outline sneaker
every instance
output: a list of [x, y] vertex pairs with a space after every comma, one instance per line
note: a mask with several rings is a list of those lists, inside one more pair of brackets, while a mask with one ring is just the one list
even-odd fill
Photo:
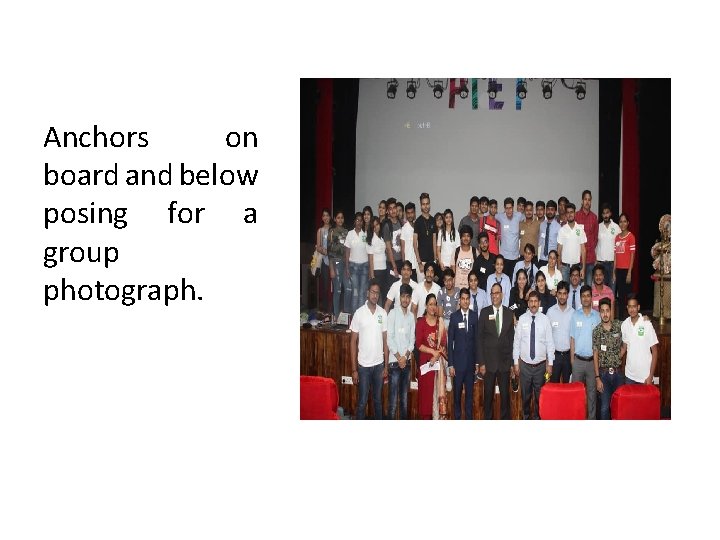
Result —
[[511, 383], [512, 391], [516, 393], [519, 389], [519, 384], [517, 378], [513, 378], [511, 381]]

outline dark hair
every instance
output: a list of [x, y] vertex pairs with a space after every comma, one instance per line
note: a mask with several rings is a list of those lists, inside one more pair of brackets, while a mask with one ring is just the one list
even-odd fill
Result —
[[[369, 224], [367, 233], [366, 240], [368, 245], [372, 245], [372, 241], [374, 236], [374, 226], [376, 221], [382, 228], [379, 216], [372, 216]], [[382, 239], [381, 235], [378, 237]]]
[[489, 240], [489, 236], [488, 236], [487, 232], [483, 231], [478, 234], [478, 241], [479, 243], [480, 239], [484, 238]]
[[402, 284], [400, 287], [400, 294], [401, 296], [406, 294], [411, 296], [413, 291], [412, 287], [408, 284]]
[[443, 280], [447, 277], [455, 278], [455, 274], [451, 267], [446, 267], [442, 274], [443, 278]]
[[593, 275], [597, 270], [601, 270], [604, 276], [605, 272], [605, 268], [604, 265], [598, 263], [594, 265], [593, 270]]
[[[443, 214], [443, 221], [446, 214], [450, 213], [451, 217], [451, 221], [450, 240], [454, 242], [456, 237], [455, 232], [454, 215], [451, 209], [447, 208]], [[442, 240], [445, 241], [447, 240], [446, 231], [446, 225], [447, 224], [443, 223], [442, 232]]]
[[606, 202], [602, 204], [601, 208], [601, 212], [605, 210], [606, 209], [610, 210], [612, 213], [612, 209], [610, 204]]
[[422, 193], [421, 193], [419, 197], [419, 201], [422, 202], [422, 200], [426, 198], [429, 199], [430, 197], [428, 193], [424, 192]]
[[592, 290], [591, 286], [587, 285], [583, 285], [580, 289], [580, 292], [581, 296], [586, 292], [590, 292], [592, 295]]
[[517, 279], [521, 273], [525, 276], [526, 280], [525, 286], [523, 288], [522, 293], [523, 297], [525, 296], [525, 292], [530, 288], [530, 282], [529, 277], [527, 272], [523, 267], [516, 272], [515, 277], [516, 284], [515, 286], [520, 293], [520, 288]]
[[479, 203], [482, 204], [484, 202], [489, 204], [489, 200], [487, 196], [483, 196], [479, 198]]
[[564, 290], [569, 293], [569, 283], [566, 281], [562, 280], [557, 284], [556, 288], [556, 292], [562, 290], [560, 289]]
[[415, 210], [415, 204], [412, 202], [410, 202], [405, 205], [405, 210], [406, 212], [410, 210]]
[[558, 204], [561, 204], [559, 203], [563, 202], [566, 204], [570, 202], [566, 196], [560, 196], [558, 200]]
[[535, 290], [533, 290], [528, 293], [527, 298], [528, 300], [533, 297], [538, 299], [539, 302], [540, 298], [540, 293], [539, 293]]
[[499, 255], [496, 255], [496, 262], [499, 259], [503, 261], [503, 265], [505, 261], [505, 257], [501, 254], [497, 254]]
[[459, 293], [459, 297], [463, 297], [461, 296], [466, 295], [469, 297], [470, 297], [470, 293], [469, 288], [465, 287], [461, 288]]
[[[425, 301], [426, 305], [427, 307], [427, 305], [431, 299], [435, 299], [437, 303], [437, 298], [435, 294], [433, 293], [431, 293], [427, 295]], [[427, 313], [427, 310], [426, 311]]]
[[528, 249], [532, 252], [533, 256], [536, 254], [536, 250], [534, 246], [530, 243], [529, 242], [524, 246], [523, 251], [524, 251]]
[[489, 204], [490, 205], [497, 205], [497, 200], [495, 199], [490, 199]]
[[568, 202], [566, 205], [566, 210], [569, 209], [576, 210], [576, 207], [574, 203]]
[[546, 282], [545, 290], [546, 292], [548, 291], [547, 284], [547, 279], [545, 275], [542, 271], [538, 271], [535, 275], [535, 284], [537, 288], [537, 282], [540, 277], [542, 277]]
[[402, 268], [407, 267], [411, 269], [412, 271], [412, 263], [408, 260], [404, 260], [401, 265], [401, 271], [402, 269]]
[[378, 206], [383, 205], [387, 208], [387, 202], [384, 198], [383, 200], [379, 201]]
[[549, 255], [554, 253], [556, 257], [556, 260], [559, 257], [558, 252], [554, 249], [552, 250], [550, 250], [548, 254], [547, 253], [548, 257], [549, 260]]
[[361, 222], [361, 229], [362, 229], [364, 224], [363, 213], [361, 212], [355, 212], [354, 217], [353, 219], [355, 220], [359, 218], [360, 218]]
[[630, 300], [635, 300], [640, 306], [638, 296], [633, 292], [630, 293], [628, 293], [626, 297], [626, 303], [629, 303]]
[[403, 203], [398, 201], [397, 203], [396, 201], [396, 208], [399, 208], [403, 210], [404, 213], [405, 205], [404, 207]]
[[478, 271], [474, 270], [470, 270], [472, 271], [468, 274], [468, 281], [471, 276], [474, 276], [478, 281], [478, 283], [480, 279]]
[[374, 278], [368, 281], [368, 292], [370, 288], [374, 286], [378, 286], [381, 290], [382, 288], [378, 280]]
[[572, 265], [570, 269], [569, 274], [571, 274], [576, 271], [579, 273], [581, 272], [582, 268], [580, 264], [574, 264], [576, 265]]
[[473, 233], [472, 228], [468, 225], [461, 225], [459, 229], [459, 234], [461, 238], [464, 234], [469, 234], [472, 239]]
[[342, 214], [344, 219], [344, 212], [341, 210], [336, 210], [334, 216], [334, 220], [338, 218], [336, 217], [340, 214]]
[[321, 226], [325, 226], [322, 223], [322, 215], [326, 213], [329, 215], [331, 222], [332, 220], [332, 215], [329, 209], [327, 208], [323, 208], [321, 212]]
[[373, 212], [372, 208], [368, 205], [367, 205], [365, 206], [364, 206], [362, 211], [364, 215], [365, 211], [370, 212], [371, 217], [373, 216]]
[[506, 197], [504, 200], [503, 208], [505, 205], [510, 204], [514, 206], [515, 202], [513, 198], [511, 197]]
[[609, 298], [605, 297], [604, 297], [599, 300], [599, 305], [598, 307], [605, 305], [606, 305], [609, 307], [611, 307], [611, 302]]
[[524, 204], [526, 203], [526, 199], [523, 196], [519, 196], [521, 197], [518, 197], [517, 202], [519, 204]]
[[434, 223], [436, 222], [438, 217], [440, 217], [442, 221], [444, 215], [439, 212], [438, 212], [434, 215], [433, 222]]
[[542, 207], [545, 208], [545, 202], [541, 200], [538, 200], [535, 204], [536, 208], [538, 207]]
[[529, 205], [531, 208], [535, 205], [534, 204], [532, 201], [528, 200], [524, 203], [526, 209]]
[[618, 218], [618, 222], [624, 215], [629, 225], [630, 221], [629, 216], [625, 213], [623, 211]]
[[552, 199], [547, 201], [546, 208], [555, 208], [557, 211], [557, 203], [553, 200]]
[[492, 289], [496, 286], [500, 288], [501, 292], [503, 291], [502, 289], [502, 285], [500, 283], [496, 282], [491, 285], [491, 291], [492, 293]]
[[470, 204], [475, 203], [480, 203], [480, 199], [476, 196], [472, 196], [470, 200]]
[[397, 201], [396, 200], [394, 197], [391, 197], [387, 199], [386, 203], [386, 207], [388, 207], [391, 205], [395, 205]]
[[592, 197], [591, 191], [587, 189], [583, 191], [581, 195], [581, 199], [583, 199], [584, 198], [586, 194], [591, 196]]

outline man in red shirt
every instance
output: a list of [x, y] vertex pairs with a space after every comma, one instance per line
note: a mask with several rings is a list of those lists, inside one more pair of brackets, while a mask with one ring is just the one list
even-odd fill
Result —
[[587, 285], [592, 285], [593, 279], [593, 268], [596, 263], [596, 248], [598, 239], [599, 221], [597, 215], [590, 210], [592, 201], [592, 196], [590, 190], [585, 190], [582, 194], [582, 206], [580, 210], [576, 212], [575, 219], [578, 224], [583, 226], [587, 240], [586, 246], [586, 256], [585, 281]]
[[495, 218], [497, 211], [497, 201], [493, 199], [489, 201], [489, 215], [487, 216], [482, 215], [479, 224], [479, 232], [483, 232], [487, 233], [489, 246], [488, 251], [494, 255], [497, 256], [499, 252], [498, 247], [498, 240], [500, 235], [500, 231], [497, 220]]

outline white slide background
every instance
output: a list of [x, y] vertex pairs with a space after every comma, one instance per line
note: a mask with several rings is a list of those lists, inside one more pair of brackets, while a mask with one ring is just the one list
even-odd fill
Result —
[[[146, 539], [442, 537], [453, 534], [519, 534], [531, 525], [557, 538], [599, 535], [608, 522], [628, 536], [706, 537], [714, 511], [712, 496], [693, 496], [717, 484], [716, 406], [708, 369], [713, 354], [686, 321], [674, 321], [676, 360], [673, 376], [673, 420], [659, 423], [321, 423], [298, 421], [298, 316], [299, 96], [299, 77], [390, 77], [400, 69], [408, 73], [586, 74], [596, 76], [671, 76], [681, 82], [694, 81], [711, 63], [700, 51], [713, 51], [714, 20], [689, 10], [652, 8], [652, 26], [643, 7], [614, 3], [598, 6], [514, 4], [512, 9], [470, 16], [460, 8], [425, 11], [417, 4], [311, 2], [227, 7], [218, 3], [68, 2], [4, 5], [0, 35], [3, 57], [0, 91], [0, 232], [0, 539]], [[260, 169], [255, 188], [44, 188], [41, 175], [46, 160], [60, 166], [103, 168], [109, 163], [163, 168], [168, 162]], [[717, 114], [698, 84], [692, 96], [675, 91], [673, 165], [683, 192], [717, 198], [700, 180], [714, 170]], [[173, 282], [184, 276], [196, 285], [204, 301], [173, 304], [63, 303], [43, 307], [43, 284], [64, 276], [74, 281]], [[109, 131], [148, 131], [151, 144], [146, 150], [42, 149], [49, 125], [65, 130], [91, 129], [94, 123]], [[86, 225], [42, 228], [45, 205], [128, 206], [128, 229]], [[109, 269], [69, 263], [50, 271], [41, 264], [45, 245], [118, 245], [121, 259]], [[201, 225], [168, 225], [166, 207], [170, 201], [207, 208]], [[224, 136], [229, 130], [256, 130], [260, 148], [245, 151], [224, 148]], [[693, 243], [679, 241], [674, 258], [678, 274], [688, 277]], [[688, 231], [691, 204], [678, 204], [675, 233], [681, 240]], [[673, 295], [676, 313], [696, 313], [679, 280]], [[259, 225], [242, 225], [242, 207], [258, 207]], [[694, 29], [682, 39], [668, 39], [668, 28]], [[717, 76], [707, 72], [701, 87], [717, 87]]]

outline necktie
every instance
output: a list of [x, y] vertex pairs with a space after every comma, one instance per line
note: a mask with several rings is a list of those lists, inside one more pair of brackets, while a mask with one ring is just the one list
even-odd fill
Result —
[[474, 294], [473, 297], [473, 309], [476, 315], [478, 314], [477, 295], [478, 294]]
[[466, 334], [468, 331], [467, 318], [467, 314], [463, 314], [463, 318], [464, 326], [466, 330]]
[[529, 281], [531, 285], [533, 282], [533, 275], [534, 277], [533, 268], [533, 264], [531, 263], [529, 271]]
[[535, 359], [535, 317], [533, 314], [532, 319], [530, 338], [530, 359], [533, 360]]
[[573, 292], [572, 304], [572, 308], [575, 309], [576, 309], [576, 294], [577, 290], [576, 288]]
[[496, 328], [498, 336], [500, 335], [500, 324], [499, 309], [496, 309], [495, 312], [495, 316]]
[[544, 249], [544, 259], [546, 259], [550, 256], [548, 254], [549, 244], [549, 237], [551, 222], [547, 221], [545, 240]]

